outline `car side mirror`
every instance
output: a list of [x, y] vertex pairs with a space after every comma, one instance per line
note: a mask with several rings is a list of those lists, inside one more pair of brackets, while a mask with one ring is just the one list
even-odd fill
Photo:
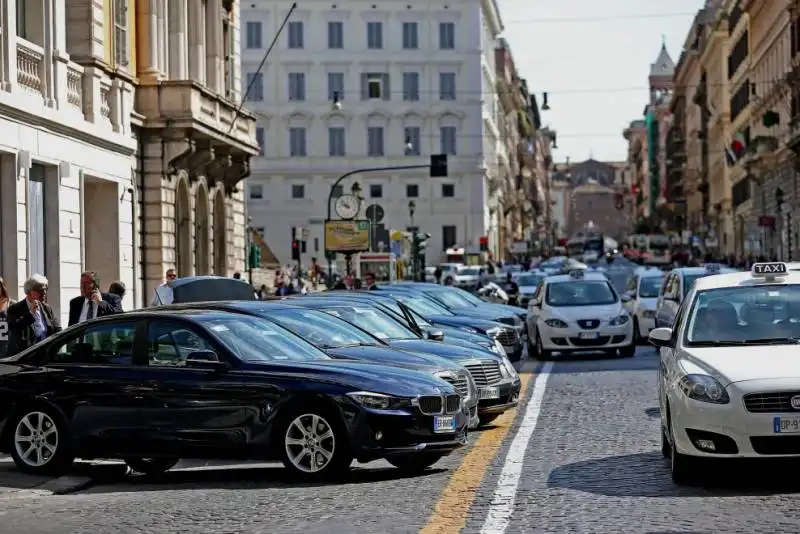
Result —
[[630, 293], [625, 293], [621, 295], [621, 301], [624, 303], [632, 302], [633, 298]]
[[427, 332], [427, 338], [428, 340], [437, 341], [444, 341], [445, 335], [443, 331], [439, 330], [431, 330]]
[[208, 369], [220, 371], [227, 369], [227, 364], [220, 359], [216, 352], [209, 350], [197, 350], [199, 351], [194, 351], [189, 354], [186, 361], [186, 366], [190, 368], [203, 369]]
[[650, 343], [657, 347], [674, 347], [673, 336], [673, 331], [671, 328], [661, 327], [660, 328], [656, 328], [651, 331], [648, 337]]

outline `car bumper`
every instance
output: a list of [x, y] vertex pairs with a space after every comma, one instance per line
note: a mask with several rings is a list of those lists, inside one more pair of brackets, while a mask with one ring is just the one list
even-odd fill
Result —
[[[787, 420], [800, 420], [800, 412], [790, 413], [753, 413], [746, 410], [741, 395], [731, 394], [731, 403], [724, 405], [718, 405], [690, 400], [682, 392], [674, 391], [669, 396], [671, 421], [673, 442], [677, 452], [685, 455], [712, 458], [800, 458], [800, 432], [776, 432], [776, 418]], [[715, 445], [709, 449], [709, 441]], [[796, 384], [793, 390], [800, 390]], [[783, 391], [792, 390], [784, 387]]]
[[643, 337], [647, 337], [651, 331], [655, 328], [655, 317], [646, 317], [641, 315], [637, 315], [637, 319], [639, 328], [639, 334]]
[[517, 406], [519, 402], [519, 397], [521, 389], [521, 381], [518, 379], [515, 380], [502, 382], [496, 386], [498, 389], [498, 398], [487, 398], [481, 399], [478, 403], [478, 414], [484, 414], [501, 413]]
[[580, 337], [588, 331], [577, 328], [552, 328], [545, 325], [540, 325], [540, 333], [543, 349], [550, 351], [587, 351], [613, 349], [627, 347], [633, 343], [633, 327], [630, 320], [627, 324], [620, 326], [604, 326], [596, 331], [598, 336], [593, 339], [584, 339]]
[[455, 418], [455, 431], [438, 433], [434, 431], [434, 416], [422, 414], [418, 412], [363, 410], [351, 425], [351, 444], [356, 459], [361, 462], [384, 458], [392, 455], [429, 452], [434, 452], [447, 454], [467, 444], [468, 429], [472, 415], [462, 410], [454, 414], [447, 414]]

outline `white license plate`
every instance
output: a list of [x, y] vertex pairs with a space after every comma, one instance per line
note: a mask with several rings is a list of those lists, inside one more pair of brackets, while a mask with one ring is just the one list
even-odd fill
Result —
[[499, 399], [499, 387], [489, 387], [480, 389], [480, 400], [487, 399]]
[[774, 433], [800, 433], [800, 417], [774, 417], [773, 426]]
[[434, 429], [433, 429], [435, 433], [448, 433], [455, 432], [456, 424], [455, 416], [434, 416]]
[[579, 334], [579, 338], [588, 340], [593, 339], [597, 339], [599, 336], [599, 332], [582, 332]]

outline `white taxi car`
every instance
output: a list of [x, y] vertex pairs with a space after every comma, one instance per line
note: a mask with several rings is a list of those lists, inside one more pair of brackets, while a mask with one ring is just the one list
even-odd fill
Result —
[[625, 291], [622, 295], [623, 304], [633, 318], [635, 339], [639, 343], [647, 340], [649, 333], [655, 326], [655, 317], [659, 294], [665, 274], [662, 270], [655, 267], [638, 267], [629, 280]]
[[629, 313], [624, 309], [620, 297], [604, 273], [581, 270], [575, 270], [566, 275], [558, 275], [547, 277], [540, 282], [534, 295], [529, 302], [527, 318], [529, 337], [528, 346], [530, 355], [546, 361], [556, 352], [563, 353], [583, 351], [600, 351], [625, 357], [633, 357], [636, 347], [633, 335], [633, 322]]
[[665, 277], [658, 298], [655, 316], [655, 327], [668, 327], [672, 325], [680, 305], [692, 287], [693, 283], [700, 278], [717, 274], [739, 272], [733, 269], [728, 268], [716, 263], [709, 263], [702, 267], [686, 267], [674, 269]]
[[800, 272], [789, 270], [784, 263], [763, 263], [753, 265], [752, 271], [710, 276], [697, 280], [680, 307], [672, 328], [655, 328], [648, 338], [660, 351], [658, 386], [662, 434], [662, 453], [671, 459], [672, 479], [679, 484], [691, 483], [699, 477], [699, 461], [715, 458], [755, 458], [800, 457]]

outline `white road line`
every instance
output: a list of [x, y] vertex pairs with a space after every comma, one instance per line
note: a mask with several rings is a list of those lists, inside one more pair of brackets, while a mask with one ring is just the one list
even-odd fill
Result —
[[490, 506], [487, 518], [481, 530], [481, 534], [503, 534], [508, 527], [514, 510], [516, 495], [523, 467], [527, 447], [536, 427], [541, 408], [548, 379], [553, 367], [553, 362], [546, 362], [535, 379], [533, 391], [520, 425], [508, 451]]

